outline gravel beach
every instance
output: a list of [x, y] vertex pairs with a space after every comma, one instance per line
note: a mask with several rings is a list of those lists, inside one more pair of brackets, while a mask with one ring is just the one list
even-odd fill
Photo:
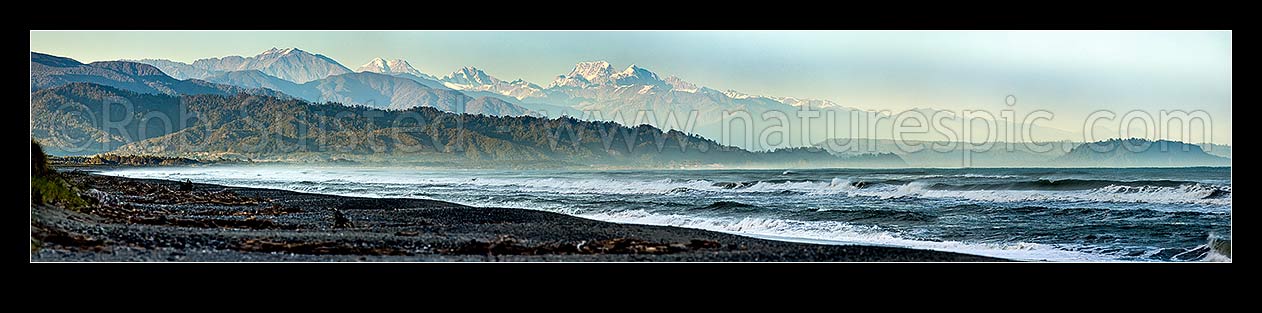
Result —
[[1001, 259], [956, 253], [889, 247], [846, 245], [824, 245], [766, 240], [710, 231], [664, 226], [617, 224], [541, 211], [518, 209], [473, 207], [433, 200], [358, 198], [273, 190], [103, 176], [80, 171], [63, 172], [63, 176], [78, 185], [90, 206], [76, 210], [47, 206], [31, 207], [32, 261], [272, 262], [277, 261], [462, 261], [483, 262], [554, 261], [894, 261], [1006, 261]]

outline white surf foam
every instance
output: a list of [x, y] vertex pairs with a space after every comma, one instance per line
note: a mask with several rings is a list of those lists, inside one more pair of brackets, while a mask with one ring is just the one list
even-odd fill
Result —
[[[832, 195], [873, 197], [881, 199], [901, 198], [954, 199], [998, 203], [1050, 201], [1169, 204], [1187, 204], [1213, 206], [1210, 211], [1230, 211], [1231, 197], [1205, 199], [1217, 188], [1230, 192], [1230, 186], [1213, 186], [1194, 184], [1173, 187], [1113, 185], [1095, 189], [1062, 191], [1046, 190], [932, 190], [927, 182], [915, 181], [902, 185], [872, 185], [862, 188], [855, 187], [851, 178], [837, 177], [828, 182], [812, 181], [757, 182], [747, 187], [723, 188], [708, 180], [659, 179], [655, 180], [607, 178], [600, 179], [584, 178], [520, 177], [491, 174], [480, 178], [478, 174], [422, 173], [381, 170], [333, 169], [295, 169], [260, 167], [205, 167], [201, 168], [147, 168], [111, 170], [103, 174], [140, 178], [189, 179], [210, 183], [254, 187], [275, 187], [279, 185], [292, 185], [289, 189], [311, 192], [322, 192], [330, 189], [369, 184], [378, 189], [425, 189], [446, 190], [454, 188], [471, 188], [536, 193], [622, 195], [665, 194], [680, 192], [695, 192], [732, 194], [789, 192], [810, 195]], [[368, 196], [387, 195], [364, 188], [360, 188]]]
[[906, 239], [872, 227], [827, 221], [800, 221], [749, 217], [741, 218], [725, 218], [703, 217], [673, 214], [657, 214], [642, 210], [582, 214], [578, 216], [605, 221], [638, 224], [671, 226], [702, 229], [787, 241], [829, 244], [855, 244], [893, 246], [964, 253], [1018, 260], [1045, 261], [1113, 261], [1112, 257], [1065, 250], [1047, 245], [1031, 243], [1011, 243], [1003, 244], [969, 243], [946, 241], [923, 241]]

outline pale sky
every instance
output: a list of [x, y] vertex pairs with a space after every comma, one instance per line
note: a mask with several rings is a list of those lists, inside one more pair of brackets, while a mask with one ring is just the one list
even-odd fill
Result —
[[157, 58], [188, 62], [198, 59], [231, 55], [251, 56], [271, 48], [294, 47], [333, 58], [352, 70], [376, 57], [405, 59], [419, 70], [441, 77], [463, 66], [475, 66], [505, 81], [520, 78], [545, 86], [557, 75], [565, 74], [579, 61], [606, 60], [619, 69], [635, 64], [665, 77], [673, 74], [693, 83], [721, 90], [732, 89], [751, 94], [827, 99], [843, 105], [866, 109], [899, 111], [917, 107], [948, 109], [1004, 109], [1006, 95], [1017, 96], [1017, 113], [1046, 109], [1057, 115], [1048, 125], [1071, 131], [1081, 130], [1084, 118], [1092, 111], [1108, 108], [1121, 114], [1137, 109], [1156, 115], [1160, 109], [1205, 110], [1213, 120], [1212, 142], [1231, 143], [1231, 32], [1198, 31], [1159, 32], [1151, 31], [1090, 32], [1086, 31], [762, 31], [536, 32], [454, 31], [434, 32], [400, 31], [122, 31], [56, 32], [32, 31], [30, 50], [87, 61]]

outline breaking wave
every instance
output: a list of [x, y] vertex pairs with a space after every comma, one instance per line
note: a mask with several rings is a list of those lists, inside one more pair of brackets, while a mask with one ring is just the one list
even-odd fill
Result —
[[1111, 186], [1142, 187], [1175, 187], [1184, 185], [1195, 184], [1195, 182], [1175, 181], [1169, 180], [1135, 181], [1094, 180], [1072, 179], [1056, 180], [1041, 179], [1032, 181], [1003, 182], [995, 183], [965, 184], [957, 184], [938, 183], [928, 186], [929, 189], [944, 190], [1050, 190], [1054, 191], [1065, 190], [1085, 190], [1101, 188]]
[[1098, 188], [1081, 190], [1015, 190], [1009, 189], [987, 190], [952, 190], [934, 189], [929, 183], [913, 182], [890, 191], [869, 193], [865, 195], [885, 198], [908, 197], [947, 198], [956, 198], [976, 201], [995, 202], [1057, 201], [1173, 204], [1230, 205], [1231, 186], [1217, 186], [1195, 183], [1171, 186], [1106, 185]]

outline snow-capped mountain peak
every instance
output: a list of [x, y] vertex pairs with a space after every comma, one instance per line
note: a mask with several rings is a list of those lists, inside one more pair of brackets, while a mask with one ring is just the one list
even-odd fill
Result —
[[433, 77], [418, 70], [405, 60], [401, 59], [396, 59], [388, 60], [381, 58], [375, 58], [355, 70], [358, 72], [370, 72], [384, 74], [408, 74], [424, 78], [433, 79]]
[[281, 49], [274, 47], [261, 53], [257, 57], [261, 58], [268, 56], [283, 56], [288, 55], [295, 52], [306, 52], [295, 48], [289, 48]]
[[665, 85], [666, 83], [661, 80], [658, 75], [646, 69], [637, 66], [633, 64], [621, 72], [612, 75], [611, 78], [617, 85]]
[[589, 61], [577, 63], [571, 73], [564, 75], [559, 75], [548, 87], [572, 87], [585, 88], [595, 86], [617, 86], [640, 85], [667, 85], [655, 73], [636, 65], [631, 65], [619, 72], [614, 72], [612, 65], [606, 61]]
[[565, 75], [560, 75], [547, 87], [572, 87], [585, 88], [591, 86], [598, 86], [607, 84], [613, 74], [612, 66], [606, 61], [586, 61], [577, 63], [571, 72]]
[[615, 78], [619, 78], [632, 77], [657, 78], [657, 75], [646, 69], [639, 67], [636, 65], [632, 64], [622, 71], [618, 73], [611, 75]]
[[379, 58], [375, 58], [368, 63], [367, 63], [357, 68], [355, 72], [366, 72], [383, 73], [389, 71], [389, 67], [386, 60]]
[[393, 69], [397, 68], [406, 70], [419, 72], [405, 60], [401, 59], [395, 59], [386, 62], [388, 66]]
[[581, 77], [586, 80], [594, 82], [603, 78], [609, 77], [612, 73], [612, 66], [606, 61], [588, 61], [578, 63], [568, 76], [575, 77]]
[[629, 75], [634, 75], [637, 70], [643, 69], [634, 64], [632, 64], [622, 71], [618, 73], [624, 76]]
[[521, 79], [517, 79], [510, 82], [506, 82], [490, 75], [484, 71], [475, 67], [466, 66], [440, 79], [445, 86], [456, 90], [483, 91], [492, 92], [512, 97], [520, 100], [529, 97], [543, 97], [543, 90], [538, 85], [532, 84]]
[[473, 86], [490, 85], [494, 85], [502, 82], [502, 81], [489, 75], [482, 70], [475, 67], [465, 66], [449, 75], [442, 78], [442, 81], [457, 84]]

